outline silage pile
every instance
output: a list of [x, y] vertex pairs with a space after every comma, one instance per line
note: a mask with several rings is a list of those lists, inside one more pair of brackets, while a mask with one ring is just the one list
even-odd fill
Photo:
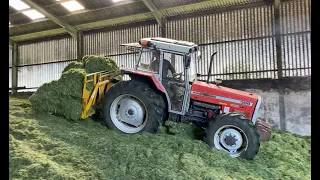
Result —
[[[80, 119], [82, 106], [81, 103], [82, 94], [84, 79], [87, 74], [98, 72], [102, 71], [119, 72], [119, 68], [115, 62], [115, 61], [108, 57], [90, 56], [86, 56], [82, 58], [82, 62], [72, 62], [65, 67], [59, 80], [55, 80], [49, 83], [46, 83], [39, 87], [35, 93], [30, 97], [30, 101], [32, 105], [33, 110], [37, 112], [44, 112], [56, 115], [61, 116], [68, 119], [75, 120]], [[88, 84], [86, 88], [90, 91], [93, 87], [93, 84]]]

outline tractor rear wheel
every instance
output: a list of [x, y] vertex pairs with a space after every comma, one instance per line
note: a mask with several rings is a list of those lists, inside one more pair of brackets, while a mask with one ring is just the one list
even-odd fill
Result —
[[108, 90], [105, 95], [103, 101], [102, 108], [102, 112], [103, 120], [107, 127], [115, 130], [122, 133], [133, 134], [145, 131], [145, 132], [156, 133], [158, 129], [159, 125], [163, 120], [163, 116], [165, 113], [165, 109], [160, 95], [156, 94], [156, 92], [146, 84], [141, 82], [130, 80], [132, 81], [126, 81], [120, 82], [115, 85]]
[[226, 151], [232, 157], [241, 157], [245, 159], [252, 160], [258, 152], [260, 145], [259, 134], [256, 128], [253, 124], [251, 120], [245, 118], [242, 114], [234, 113], [223, 114], [219, 115], [216, 119], [211, 121], [205, 131], [205, 140], [209, 146], [211, 146], [223, 151]]

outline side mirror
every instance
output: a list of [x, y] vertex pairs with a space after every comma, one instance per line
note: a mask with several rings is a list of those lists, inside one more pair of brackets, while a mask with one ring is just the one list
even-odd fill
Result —
[[189, 68], [190, 66], [191, 61], [191, 57], [190, 56], [186, 56], [186, 68]]
[[217, 78], [215, 81], [216, 84], [218, 85], [222, 83], [222, 79]]

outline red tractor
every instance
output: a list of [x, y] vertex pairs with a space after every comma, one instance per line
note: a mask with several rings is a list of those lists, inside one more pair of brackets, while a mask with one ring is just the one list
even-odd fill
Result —
[[[120, 81], [110, 88], [105, 94], [102, 104], [102, 112], [103, 120], [108, 127], [122, 133], [132, 134], [142, 132], [156, 133], [159, 127], [168, 119], [180, 122], [191, 122], [201, 127], [205, 128], [205, 141], [208, 145], [227, 152], [232, 157], [241, 157], [247, 159], [253, 159], [258, 152], [261, 140], [267, 140], [270, 136], [271, 131], [269, 125], [258, 119], [258, 110], [261, 104], [261, 97], [255, 94], [220, 86], [221, 80], [217, 80], [212, 84], [209, 83], [210, 74], [213, 61], [214, 53], [211, 58], [207, 82], [197, 80], [199, 76], [197, 72], [197, 60], [202, 57], [198, 51], [198, 45], [190, 42], [180, 41], [164, 38], [143, 38], [138, 43], [124, 44], [127, 46], [140, 48], [139, 55], [136, 61], [134, 69], [130, 70], [126, 69], [121, 70], [120, 74], [130, 76], [130, 81]], [[262, 139], [260, 135], [266, 136]]]

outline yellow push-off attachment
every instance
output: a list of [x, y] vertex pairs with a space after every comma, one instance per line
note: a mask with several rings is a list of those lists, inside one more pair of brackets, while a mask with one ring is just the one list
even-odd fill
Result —
[[[82, 111], [81, 118], [84, 119], [89, 117], [94, 114], [95, 114], [95, 108], [97, 107], [101, 104], [106, 91], [108, 91], [115, 83], [109, 81], [119, 72], [115, 71], [101, 71], [103, 72], [98, 72], [90, 74], [87, 74], [84, 79], [83, 91], [82, 96]], [[88, 88], [88, 86], [93, 86], [93, 88], [89, 88], [93, 90], [89, 91]], [[94, 105], [95, 107], [94, 109], [93, 107]]]

